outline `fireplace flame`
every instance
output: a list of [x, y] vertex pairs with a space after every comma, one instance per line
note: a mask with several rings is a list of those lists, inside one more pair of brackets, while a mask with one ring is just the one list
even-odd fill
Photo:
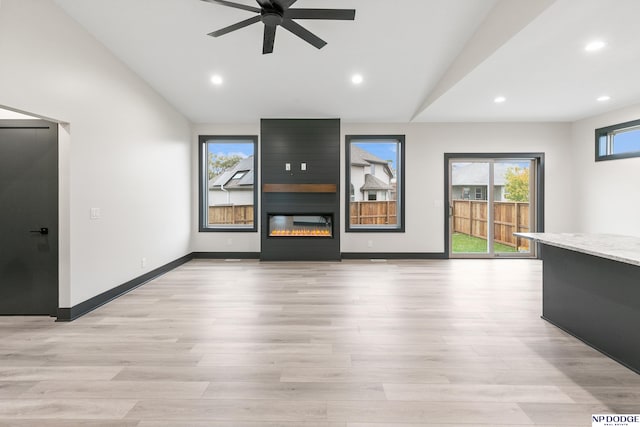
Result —
[[331, 236], [330, 230], [326, 229], [321, 229], [317, 228], [315, 229], [280, 229], [271, 231], [270, 236], [285, 236], [308, 237], [314, 237]]

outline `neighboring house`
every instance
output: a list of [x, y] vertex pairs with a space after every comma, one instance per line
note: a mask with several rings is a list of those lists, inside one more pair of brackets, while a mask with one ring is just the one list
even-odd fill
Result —
[[253, 156], [249, 156], [238, 163], [232, 168], [225, 171], [220, 175], [209, 181], [209, 206], [224, 205], [253, 205], [254, 172], [253, 167], [254, 163]]
[[[452, 172], [452, 198], [455, 200], [488, 200], [488, 194], [489, 168], [487, 163], [467, 163], [455, 165]], [[494, 201], [505, 201], [505, 175], [507, 170], [518, 165], [507, 163], [494, 163]]]
[[393, 200], [391, 192], [395, 191], [393, 173], [388, 162], [361, 148], [354, 144], [351, 144], [351, 168], [350, 172], [351, 178], [351, 201], [376, 200]]

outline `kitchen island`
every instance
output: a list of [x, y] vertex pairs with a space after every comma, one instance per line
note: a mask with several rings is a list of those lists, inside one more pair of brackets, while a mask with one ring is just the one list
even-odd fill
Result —
[[538, 243], [543, 263], [543, 294], [542, 317], [634, 371], [640, 373], [640, 238], [631, 236], [569, 233], [514, 233], [515, 235], [533, 240]]

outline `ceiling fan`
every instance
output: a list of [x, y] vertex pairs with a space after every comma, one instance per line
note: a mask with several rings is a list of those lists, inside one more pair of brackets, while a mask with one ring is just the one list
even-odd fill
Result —
[[207, 2], [257, 13], [258, 15], [208, 34], [213, 37], [217, 37], [259, 22], [264, 23], [263, 54], [269, 54], [273, 52], [276, 30], [277, 26], [281, 26], [302, 39], [319, 49], [325, 46], [326, 42], [297, 23], [293, 19], [345, 20], [355, 20], [355, 9], [311, 9], [289, 8], [298, 0], [256, 0], [260, 8], [223, 0], [202, 0]]

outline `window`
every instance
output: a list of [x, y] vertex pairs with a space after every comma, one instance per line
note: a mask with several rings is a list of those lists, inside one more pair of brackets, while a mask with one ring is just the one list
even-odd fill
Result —
[[257, 215], [255, 211], [257, 204], [257, 184], [254, 179], [257, 175], [257, 159], [255, 154], [257, 146], [257, 136], [199, 136], [200, 187], [199, 226], [200, 231], [257, 231]]
[[483, 199], [482, 188], [478, 187], [475, 190], [475, 199], [477, 200], [481, 200]]
[[245, 176], [248, 172], [249, 171], [239, 171], [234, 174], [234, 176], [230, 179], [235, 180], [239, 179]]
[[595, 130], [596, 147], [595, 160], [597, 161], [636, 157], [640, 157], [640, 120], [636, 120], [607, 127]]
[[364, 231], [397, 232], [404, 232], [404, 151], [405, 137], [401, 135], [378, 135], [374, 136], [360, 135], [346, 135], [346, 183], [347, 187], [346, 212], [346, 232], [353, 232]]

